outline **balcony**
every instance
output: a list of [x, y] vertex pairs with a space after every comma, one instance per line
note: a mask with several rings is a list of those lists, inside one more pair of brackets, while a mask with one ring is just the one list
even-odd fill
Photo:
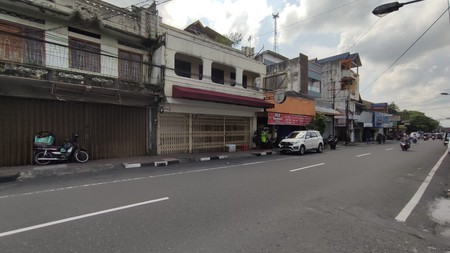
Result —
[[342, 70], [342, 78], [345, 78], [358, 79], [359, 75], [353, 71], [351, 70]]

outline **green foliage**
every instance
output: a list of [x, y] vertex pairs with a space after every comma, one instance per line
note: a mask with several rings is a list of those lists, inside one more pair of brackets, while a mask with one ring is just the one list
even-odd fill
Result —
[[221, 36], [216, 36], [214, 40], [217, 42], [227, 46], [231, 46], [233, 45], [233, 41], [232, 41], [225, 36], [223, 36], [219, 35]]
[[326, 126], [326, 117], [324, 114], [320, 113], [316, 113], [316, 115], [307, 126], [308, 129], [318, 130], [321, 134], [323, 134]]
[[426, 116], [423, 112], [414, 111], [402, 110], [401, 115], [402, 121], [408, 121], [411, 123], [408, 127], [408, 131], [410, 132], [421, 131], [428, 132], [432, 132], [438, 128], [439, 126], [439, 122], [431, 118]]
[[388, 106], [388, 111], [390, 114], [397, 115], [400, 113], [400, 110], [398, 106], [393, 102], [391, 102]]
[[224, 35], [216, 36], [215, 41], [225, 45], [234, 47], [240, 44], [242, 40], [243, 36], [241, 33], [234, 32], [227, 35]]

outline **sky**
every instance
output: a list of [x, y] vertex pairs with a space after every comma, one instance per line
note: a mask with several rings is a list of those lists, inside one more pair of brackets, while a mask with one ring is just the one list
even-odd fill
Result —
[[[405, 5], [397, 11], [380, 18], [371, 13], [375, 7], [394, 0], [244, 0], [161, 0], [155, 2], [163, 23], [181, 29], [198, 20], [218, 32], [225, 35], [237, 32], [243, 34], [243, 40], [238, 47], [247, 46], [254, 47], [256, 52], [267, 50], [274, 50], [274, 35], [275, 28], [273, 15], [278, 13], [277, 24], [277, 53], [289, 58], [296, 58], [301, 53], [312, 59], [316, 58], [320, 59], [346, 52], [359, 54], [362, 64], [358, 70], [360, 77], [360, 92], [362, 99], [376, 103], [394, 103], [402, 110], [413, 110], [423, 112], [427, 116], [439, 121], [443, 127], [450, 127], [450, 95], [441, 95], [442, 91], [450, 93], [450, 14], [449, 10], [450, 0], [428, 0]], [[106, 0], [120, 7], [140, 6], [145, 7], [150, 5], [154, 0]]]

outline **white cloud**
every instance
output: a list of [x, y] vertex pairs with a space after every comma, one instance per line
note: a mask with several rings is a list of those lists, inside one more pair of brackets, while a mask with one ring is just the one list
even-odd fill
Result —
[[[194, 21], [198, 20], [222, 34], [237, 32], [244, 34], [243, 44], [248, 46], [247, 39], [252, 34], [252, 45], [256, 51], [273, 48], [273, 12], [279, 12], [278, 27], [278, 52], [290, 58], [297, 57], [300, 52], [312, 58], [323, 58], [341, 53], [348, 50], [352, 53], [359, 53], [363, 65], [359, 69], [361, 90], [363, 99], [375, 102], [395, 102], [402, 109], [421, 110], [429, 116], [438, 118], [450, 117], [450, 96], [439, 96], [440, 91], [450, 91], [450, 27], [448, 12], [413, 46], [412, 45], [448, 7], [448, 0], [425, 1], [403, 6], [398, 12], [392, 13], [380, 19], [371, 13], [375, 7], [390, 1], [380, 0], [349, 0], [345, 1], [325, 0], [257, 0], [253, 1], [239, 0], [196, 0], [194, 5], [191, 1], [179, 0], [172, 0], [158, 6], [163, 22], [182, 29]], [[135, 0], [127, 4], [137, 4], [140, 0]], [[450, 121], [443, 122], [446, 126], [450, 126]], [[402, 55], [411, 46], [410, 50]]]

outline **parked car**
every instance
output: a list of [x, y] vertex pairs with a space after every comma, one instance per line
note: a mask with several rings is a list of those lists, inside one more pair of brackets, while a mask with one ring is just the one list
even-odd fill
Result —
[[324, 144], [323, 139], [319, 131], [313, 130], [305, 130], [303, 131], [295, 131], [291, 133], [284, 139], [279, 143], [279, 147], [280, 153], [298, 153], [301, 155], [305, 154], [306, 151], [310, 150], [314, 150], [320, 153], [323, 151]]

